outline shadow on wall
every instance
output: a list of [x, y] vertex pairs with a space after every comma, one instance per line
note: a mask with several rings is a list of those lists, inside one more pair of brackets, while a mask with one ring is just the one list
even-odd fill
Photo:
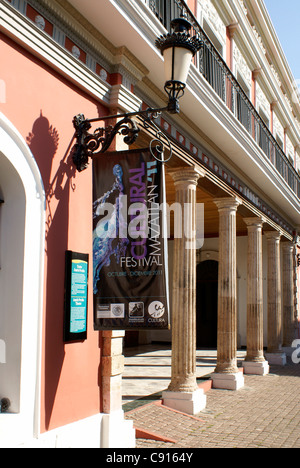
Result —
[[69, 202], [70, 190], [76, 190], [72, 180], [76, 174], [70, 156], [71, 142], [58, 166], [59, 132], [41, 112], [26, 140], [41, 172], [46, 194], [46, 224], [45, 228], [46, 272], [45, 297], [46, 301], [45, 310], [45, 416], [46, 429], [50, 428], [51, 418], [65, 353], [63, 339], [64, 295], [65, 253], [68, 247], [68, 234]]

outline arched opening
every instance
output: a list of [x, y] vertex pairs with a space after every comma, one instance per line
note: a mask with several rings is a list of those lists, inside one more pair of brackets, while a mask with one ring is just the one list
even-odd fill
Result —
[[0, 237], [1, 267], [0, 274], [0, 296], [1, 300], [0, 317], [0, 338], [5, 345], [5, 358], [0, 365], [0, 398], [8, 398], [11, 403], [9, 411], [13, 413], [19, 413], [20, 407], [21, 350], [22, 306], [24, 255], [25, 219], [25, 194], [23, 185], [15, 169], [5, 156], [0, 151], [0, 176], [1, 198], [5, 201], [1, 206]]
[[4, 116], [0, 113], [0, 197], [3, 202], [0, 207], [0, 337], [1, 346], [0, 367], [0, 399], [8, 398], [11, 404], [6, 414], [0, 414], [0, 447], [16, 446], [37, 435], [39, 430], [40, 349], [41, 329], [44, 235], [44, 216], [45, 198], [40, 173], [31, 152], [20, 134]]
[[197, 264], [197, 275], [196, 298], [196, 312], [197, 334], [197, 348], [212, 348], [216, 349], [217, 345], [217, 327], [218, 305], [218, 262], [214, 260], [207, 260]]

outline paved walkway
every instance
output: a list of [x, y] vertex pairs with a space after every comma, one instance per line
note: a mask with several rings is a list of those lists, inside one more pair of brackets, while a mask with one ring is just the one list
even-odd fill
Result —
[[[146, 399], [155, 393], [160, 393], [168, 387], [171, 377], [171, 351], [169, 345], [146, 345], [134, 348], [125, 349], [125, 370], [123, 374], [123, 402], [127, 409], [131, 408], [133, 403], [138, 399]], [[196, 372], [197, 378], [203, 379], [214, 371], [216, 364], [217, 354], [217, 350], [197, 350], [196, 357]], [[238, 351], [238, 362], [240, 365], [245, 356], [245, 351]]]
[[193, 417], [175, 412], [161, 405], [160, 392], [138, 400], [131, 399], [131, 409], [128, 402], [124, 407], [126, 414], [126, 418], [133, 420], [136, 428], [154, 433], [170, 441], [157, 441], [137, 438], [137, 448], [300, 448], [300, 364], [293, 364], [288, 357], [288, 364], [284, 367], [271, 367], [270, 374], [264, 377], [245, 375], [245, 387], [237, 392], [222, 390], [210, 389], [207, 393], [207, 408], [196, 417]]

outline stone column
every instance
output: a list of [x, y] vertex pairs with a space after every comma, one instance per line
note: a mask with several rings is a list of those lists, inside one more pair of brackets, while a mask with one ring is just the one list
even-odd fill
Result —
[[295, 311], [294, 294], [294, 270], [295, 248], [294, 244], [291, 242], [283, 243], [283, 266], [282, 270], [283, 276], [283, 341], [282, 345], [287, 348], [291, 348], [293, 342], [296, 337]]
[[265, 233], [268, 243], [268, 347], [266, 357], [270, 364], [281, 365], [286, 365], [286, 356], [282, 351], [282, 325], [281, 278], [280, 246], [281, 233], [277, 231], [270, 231]]
[[240, 202], [234, 198], [215, 199], [219, 212], [219, 259], [218, 314], [218, 334], [217, 365], [214, 373], [212, 377], [214, 388], [221, 388], [235, 390], [241, 388], [244, 384], [243, 374], [237, 369], [237, 279], [236, 256], [236, 213]]
[[167, 391], [163, 392], [164, 405], [191, 414], [196, 414], [206, 407], [206, 398], [202, 390], [198, 388], [196, 377], [196, 252], [195, 248], [196, 240], [196, 188], [199, 177], [204, 176], [199, 170], [193, 167], [186, 167], [171, 172], [175, 184], [176, 202], [181, 208], [181, 220], [175, 219], [175, 229], [173, 273], [172, 348], [172, 373], [171, 382]]
[[133, 427], [133, 421], [124, 419], [124, 413], [122, 409], [122, 375], [124, 368], [124, 356], [122, 356], [124, 331], [102, 331], [102, 361], [101, 365], [102, 413], [104, 413], [102, 417], [101, 444], [101, 448], [108, 448], [119, 447], [130, 448], [135, 447], [135, 430]]
[[246, 358], [243, 364], [245, 374], [264, 375], [269, 374], [269, 366], [264, 357], [263, 344], [263, 278], [262, 267], [263, 263], [262, 258], [262, 231], [263, 221], [261, 217], [245, 218], [244, 221], [246, 223], [248, 231], [248, 272], [247, 285], [248, 289], [247, 300], [247, 353]]

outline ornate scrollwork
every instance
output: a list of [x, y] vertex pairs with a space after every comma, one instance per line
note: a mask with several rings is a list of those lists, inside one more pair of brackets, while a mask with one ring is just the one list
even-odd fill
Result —
[[[170, 141], [166, 134], [157, 126], [153, 120], [148, 117], [144, 119], [143, 124], [145, 129], [151, 127], [155, 129], [155, 137], [150, 141], [149, 148], [152, 155], [157, 161], [164, 163], [168, 162], [172, 156], [172, 146]], [[165, 158], [166, 149], [170, 150], [169, 151], [169, 157]], [[157, 114], [154, 118], [158, 118]]]
[[116, 135], [119, 134], [124, 137], [124, 142], [129, 145], [135, 142], [140, 131], [135, 122], [128, 116], [123, 117], [115, 126], [110, 125], [106, 127], [97, 128], [92, 134], [87, 132], [91, 127], [90, 122], [81, 114], [74, 118], [73, 123], [76, 131], [76, 135], [77, 142], [73, 149], [73, 161], [76, 167], [79, 172], [87, 168], [89, 159], [94, 156], [107, 151]]
[[88, 134], [88, 130], [91, 128], [91, 124], [85, 118], [83, 114], [78, 114], [80, 115], [75, 116], [73, 120], [73, 124], [76, 131], [75, 136], [78, 142], [74, 145], [73, 150], [73, 154], [72, 156], [74, 164], [79, 172], [87, 168], [88, 165], [89, 155], [86, 147], [85, 140]]
[[[84, 115], [80, 114], [73, 118], [73, 124], [76, 131], [75, 136], [77, 141], [73, 148], [73, 154], [72, 156], [74, 164], [79, 172], [87, 168], [89, 159], [107, 151], [112, 143], [113, 140], [117, 134], [122, 135], [125, 143], [129, 145], [133, 144], [136, 140], [140, 130], [137, 125], [132, 119], [133, 115], [138, 115], [142, 117], [144, 128], [152, 128], [155, 132], [155, 136], [151, 141], [149, 147], [152, 156], [158, 161], [163, 163], [168, 161], [172, 156], [172, 147], [169, 139], [164, 133], [153, 121], [162, 113], [160, 112], [169, 108], [155, 109], [150, 108], [145, 111], [141, 111], [136, 113], [104, 117], [103, 120], [107, 120], [112, 117], [120, 119], [115, 126], [109, 125], [105, 127], [97, 128], [93, 133], [89, 133], [92, 121], [85, 119]], [[169, 156], [165, 160], [165, 149], [169, 150]]]

